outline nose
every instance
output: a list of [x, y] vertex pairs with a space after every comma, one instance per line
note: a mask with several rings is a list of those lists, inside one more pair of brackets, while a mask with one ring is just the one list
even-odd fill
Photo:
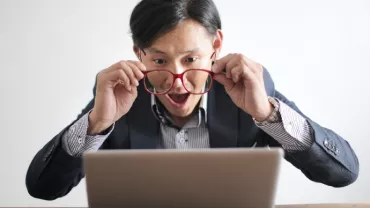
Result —
[[[181, 82], [181, 78], [177, 77], [178, 78], [175, 78], [171, 91], [171, 93], [177, 93], [182, 94], [180, 93], [185, 93], [187, 92], [183, 85], [182, 80]], [[174, 73], [176, 74], [180, 74], [184, 72], [184, 71], [183, 67], [179, 66], [177, 66], [175, 71], [174, 69]]]
[[174, 81], [173, 88], [176, 89], [174, 88], [179, 88], [183, 87], [182, 82], [180, 78], [176, 78]]

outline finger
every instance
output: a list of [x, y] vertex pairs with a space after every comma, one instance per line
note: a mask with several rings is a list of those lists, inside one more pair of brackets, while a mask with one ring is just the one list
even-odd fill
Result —
[[254, 72], [258, 72], [259, 70], [259, 64], [252, 60], [247, 57], [244, 57], [244, 61], [247, 66]]
[[244, 65], [243, 66], [237, 65], [239, 66], [236, 66], [230, 70], [231, 72], [231, 79], [236, 83], [240, 81], [241, 79], [248, 80], [254, 80], [256, 77], [253, 71], [248, 67]]
[[140, 64], [144, 65], [142, 63], [138, 62], [139, 63], [133, 63], [135, 62], [128, 61], [127, 63], [131, 68], [137, 80], [141, 80], [144, 76], [143, 72], [141, 71], [145, 71], [145, 66], [144, 66], [144, 70], [141, 69], [143, 68]]
[[243, 67], [244, 63], [241, 57], [237, 55], [234, 55], [226, 65], [226, 76], [227, 78], [231, 78], [232, 80], [231, 70], [234, 68], [239, 67], [239, 68]]
[[120, 61], [115, 63], [105, 70], [105, 72], [108, 72], [106, 73], [114, 71], [121, 68], [121, 64], [125, 62], [126, 61]]
[[224, 66], [225, 71], [227, 79], [228, 78], [232, 78], [231, 73], [231, 69], [232, 69], [238, 66], [242, 66], [246, 65], [244, 58], [246, 58], [241, 54], [229, 54], [228, 56], [230, 57], [223, 59], [228, 61], [221, 66]]
[[131, 91], [132, 87], [131, 86], [130, 80], [126, 73], [125, 72], [121, 70], [118, 70], [116, 71], [117, 75], [118, 76], [122, 78], [122, 79], [123, 80], [118, 83], [121, 84], [129, 91]]
[[236, 83], [238, 82], [243, 75], [243, 66], [238, 65], [234, 67], [229, 70], [230, 72], [230, 78]]
[[214, 80], [218, 81], [220, 83], [224, 86], [226, 91], [228, 92], [234, 87], [235, 83], [230, 79], [226, 77], [226, 74], [222, 73], [218, 73], [220, 74], [215, 74], [214, 76]]
[[114, 70], [116, 71], [111, 71], [106, 74], [106, 79], [109, 81], [114, 82], [118, 82], [118, 83], [123, 85], [128, 91], [131, 91], [132, 86], [131, 88], [130, 80], [127, 75], [123, 70]]
[[145, 72], [143, 71], [147, 71], [146, 67], [142, 62], [129, 60], [128, 62], [135, 64], [140, 70], [140, 71]]
[[228, 54], [228, 55], [220, 59], [215, 61], [214, 65], [212, 67], [212, 71], [217, 74], [218, 73], [222, 72], [224, 68], [225, 69], [226, 68], [226, 64], [233, 58], [233, 54]]
[[134, 74], [133, 70], [130, 66], [128, 62], [123, 62], [125, 63], [121, 63], [121, 69], [118, 70], [123, 70], [126, 74], [130, 80], [130, 85], [133, 85], [138, 86], [139, 84], [137, 79]]
[[122, 64], [123, 66], [124, 64], [129, 61], [125, 61], [123, 60], [115, 63], [105, 70], [106, 72], [110, 72], [115, 70], [118, 69], [122, 68]]
[[[243, 56], [243, 60], [242, 58], [245, 67], [243, 75], [245, 79], [252, 79], [250, 80], [262, 79], [263, 81], [263, 71], [264, 69], [262, 65], [257, 62], [256, 62], [252, 60], [247, 57]], [[250, 73], [251, 72], [253, 73]]]

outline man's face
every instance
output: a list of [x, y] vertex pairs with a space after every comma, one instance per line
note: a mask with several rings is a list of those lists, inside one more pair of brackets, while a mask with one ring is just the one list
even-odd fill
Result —
[[[143, 49], [147, 55], [141, 54], [141, 58], [148, 71], [155, 70], [166, 70], [176, 74], [180, 74], [189, 69], [200, 69], [211, 70], [212, 62], [215, 57], [212, 54], [219, 51], [221, 44], [221, 39], [209, 35], [203, 26], [193, 21], [185, 21], [171, 31], [157, 39], [149, 48]], [[161, 102], [173, 116], [181, 117], [185, 117], [191, 114], [202, 96], [191, 94], [187, 91], [197, 92], [201, 92], [206, 82], [207, 78], [209, 78], [208, 73], [202, 73], [195, 71], [188, 71], [183, 78], [184, 83], [180, 79], [176, 79], [171, 89], [168, 93], [161, 95], [156, 95]], [[172, 75], [165, 72], [156, 72], [147, 77], [150, 82], [155, 88], [158, 93], [163, 89], [169, 89], [173, 81]]]

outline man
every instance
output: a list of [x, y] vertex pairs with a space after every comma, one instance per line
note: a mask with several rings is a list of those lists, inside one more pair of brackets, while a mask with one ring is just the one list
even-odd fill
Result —
[[93, 91], [94, 97], [77, 118], [43, 147], [37, 154], [31, 163], [26, 178], [27, 189], [32, 196], [49, 201], [66, 195], [76, 186], [84, 175], [81, 158], [84, 152], [103, 149], [206, 148], [248, 147], [260, 147], [264, 146], [281, 147], [285, 150], [287, 161], [302, 171], [310, 180], [336, 187], [341, 187], [351, 184], [357, 179], [359, 167], [358, 159], [348, 143], [333, 131], [321, 126], [302, 113], [296, 105], [274, 88], [274, 84], [267, 70], [257, 63], [249, 59], [244, 54], [234, 53], [217, 59], [222, 48], [223, 36], [219, 14], [212, 0], [191, 1], [187, 0], [142, 0], [132, 12], [130, 23], [134, 45], [133, 49], [139, 61], [127, 60], [118, 62], [100, 72]]

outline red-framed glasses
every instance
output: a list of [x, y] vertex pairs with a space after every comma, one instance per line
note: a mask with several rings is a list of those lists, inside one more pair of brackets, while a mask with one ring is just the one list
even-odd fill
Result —
[[188, 93], [193, 94], [203, 94], [208, 92], [212, 88], [214, 72], [204, 69], [189, 69], [180, 74], [176, 74], [170, 71], [166, 70], [151, 70], [143, 72], [144, 76], [144, 84], [146, 91], [152, 94], [166, 94], [172, 89], [176, 79], [180, 79], [184, 88]]
[[[170, 71], [162, 69], [158, 69], [154, 70], [150, 70], [143, 72], [144, 76], [144, 84], [146, 91], [152, 94], [164, 94], [168, 93], [172, 89], [176, 79], [180, 79], [184, 88], [188, 93], [193, 94], [204, 94], [208, 92], [211, 88], [213, 83], [214, 72], [204, 69], [189, 69], [180, 74], [176, 74]], [[139, 58], [142, 62], [141, 56], [141, 52], [146, 55], [145, 51], [141, 48], [139, 52]], [[211, 55], [210, 59], [216, 58], [216, 52]]]

